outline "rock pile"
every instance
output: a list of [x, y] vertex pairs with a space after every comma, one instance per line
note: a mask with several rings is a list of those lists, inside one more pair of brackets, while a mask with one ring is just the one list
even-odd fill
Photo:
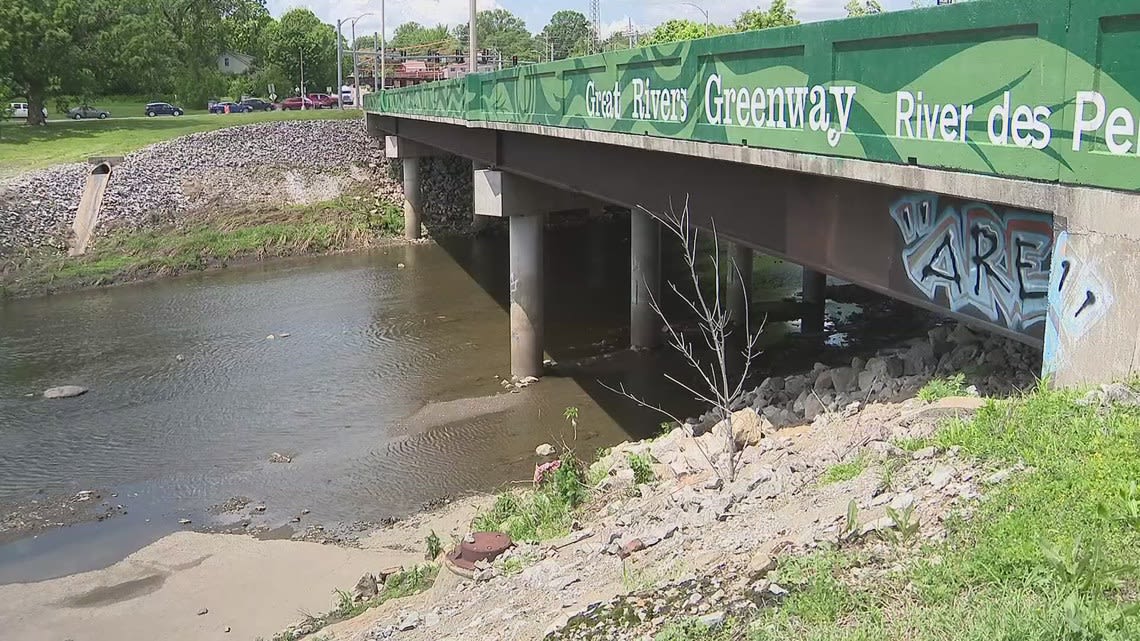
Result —
[[[399, 201], [403, 194], [398, 171], [389, 168], [379, 141], [369, 136], [359, 120], [310, 120], [261, 123], [203, 132], [152, 145], [127, 156], [115, 168], [103, 200], [101, 230], [123, 226], [131, 228], [178, 221], [187, 214], [202, 209], [223, 207], [231, 203], [296, 203], [335, 199], [351, 182], [369, 182], [378, 195]], [[83, 164], [67, 164], [24, 174], [0, 189], [0, 256], [20, 249], [44, 245], [65, 248], [64, 238], [78, 206], [89, 167]], [[426, 215], [430, 225], [454, 226], [471, 218], [471, 163], [452, 157], [425, 160], [424, 181]]]
[[[952, 323], [932, 328], [926, 338], [915, 338], [902, 345], [881, 350], [866, 360], [856, 357], [847, 365], [832, 367], [817, 363], [811, 372], [785, 377], [774, 376], [763, 380], [758, 387], [744, 395], [732, 409], [736, 411], [750, 406], [776, 428], [812, 421], [822, 415], [854, 410], [870, 402], [895, 400], [911, 395], [934, 377], [950, 377], [961, 372], [970, 392], [975, 395], [1002, 395], [1032, 386], [1040, 366], [1040, 353], [1028, 346], [1013, 340], [972, 330], [964, 324]], [[689, 420], [689, 429], [699, 435], [707, 431], [721, 419], [715, 411], [709, 411], [698, 418]]]

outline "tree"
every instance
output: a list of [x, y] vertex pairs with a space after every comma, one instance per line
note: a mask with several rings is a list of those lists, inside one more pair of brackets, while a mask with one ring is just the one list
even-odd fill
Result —
[[639, 45], [645, 46], [696, 39], [731, 32], [730, 28], [719, 25], [708, 25], [685, 19], [671, 19], [657, 26], [645, 37], [640, 40]]
[[300, 84], [301, 62], [302, 56], [304, 61], [304, 74], [306, 86], [330, 86], [336, 83], [336, 36], [334, 26], [324, 23], [309, 9], [294, 9], [285, 13], [269, 30], [268, 60], [292, 81], [293, 86]]
[[97, 77], [111, 62], [96, 55], [100, 37], [114, 25], [119, 11], [119, 5], [112, 0], [95, 0], [80, 2], [68, 0], [4, 0], [0, 5], [0, 73], [5, 76], [4, 82], [11, 85], [11, 90], [25, 96], [29, 104], [28, 125], [44, 124], [42, 110], [48, 97], [78, 90], [86, 90], [97, 85]]
[[767, 12], [758, 8], [744, 11], [734, 22], [734, 28], [739, 32], [800, 24], [795, 17], [795, 12], [787, 6], [787, 0], [773, 0]]
[[[525, 57], [535, 50], [534, 41], [523, 20], [505, 9], [479, 11], [476, 23], [478, 48], [493, 50], [501, 54], [504, 60], [509, 59], [513, 56]], [[468, 24], [460, 24], [452, 31], [456, 39], [463, 47], [468, 41]]]
[[884, 10], [877, 0], [849, 0], [845, 7], [848, 17], [856, 17], [883, 13]]
[[407, 50], [409, 54], [423, 54], [433, 51], [440, 53], [450, 53], [459, 47], [459, 43], [449, 31], [447, 25], [439, 25], [430, 28], [413, 21], [401, 24], [396, 30], [388, 46], [392, 49]]
[[580, 55], [586, 52], [591, 34], [591, 27], [585, 15], [577, 11], [563, 10], [555, 13], [541, 33], [544, 43], [548, 43], [548, 48], [553, 48], [553, 59], [562, 59], [576, 55]]

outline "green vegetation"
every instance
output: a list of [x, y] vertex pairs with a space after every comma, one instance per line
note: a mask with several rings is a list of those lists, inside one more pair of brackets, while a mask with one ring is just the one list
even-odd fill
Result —
[[426, 548], [426, 556], [428, 560], [434, 560], [438, 558], [443, 551], [441, 540], [433, 530], [425, 540]]
[[33, 127], [5, 124], [0, 126], [0, 165], [5, 173], [14, 173], [66, 162], [84, 162], [89, 156], [104, 155], [123, 155], [149, 145], [189, 134], [245, 124], [278, 120], [293, 120], [359, 118], [361, 112], [350, 110], [308, 110], [304, 111], [283, 111], [222, 115], [190, 115], [179, 117], [166, 116], [139, 120], [111, 118], [106, 120], [53, 122], [43, 127]]
[[936, 378], [931, 380], [918, 391], [917, 396], [920, 400], [927, 402], [933, 402], [945, 398], [955, 396], [961, 396], [966, 394], [965, 377], [963, 373], [958, 373], [948, 378]]
[[508, 491], [499, 495], [490, 510], [477, 515], [472, 524], [472, 529], [476, 531], [499, 531], [507, 534], [515, 541], [539, 541], [566, 535], [569, 531], [575, 509], [585, 502], [589, 495], [589, 489], [585, 483], [584, 465], [570, 454], [566, 454], [560, 461], [559, 467], [545, 476], [540, 484], [530, 491]]
[[29, 295], [201, 270], [239, 260], [259, 260], [269, 257], [325, 252], [365, 247], [382, 237], [400, 233], [403, 227], [402, 210], [394, 204], [372, 196], [346, 195], [328, 202], [260, 211], [228, 212], [223, 216], [204, 217], [187, 224], [118, 232], [97, 240], [85, 256], [72, 258], [56, 251], [40, 250], [0, 265], [0, 297]]
[[630, 467], [634, 474], [634, 482], [638, 485], [651, 482], [657, 479], [652, 466], [652, 459], [648, 453], [638, 454], [629, 453], [627, 458]]
[[709, 626], [703, 623], [697, 618], [690, 618], [679, 622], [666, 625], [664, 629], [653, 637], [653, 641], [736, 641], [742, 638], [742, 626], [735, 619], [727, 619], [714, 626]]
[[864, 456], [860, 455], [850, 460], [836, 464], [827, 469], [820, 478], [820, 484], [824, 485], [841, 482], [853, 479], [860, 475], [867, 467], [867, 461]]
[[[875, 563], [859, 546], [784, 559], [773, 578], [791, 591], [781, 606], [762, 610], [742, 637], [757, 641], [800, 639], [807, 641], [874, 640], [942, 641], [1043, 640], [1072, 641], [1121, 641], [1140, 638], [1140, 574], [1135, 550], [1140, 549], [1140, 500], [1134, 487], [1140, 477], [1140, 408], [1113, 407], [1109, 412], [1077, 403], [1079, 393], [1041, 388], [1019, 399], [989, 402], [972, 420], [951, 422], [938, 433], [934, 442], [941, 447], [960, 446], [963, 454], [1002, 468], [1023, 461], [1029, 469], [992, 488], [969, 519], [949, 518], [947, 540], [898, 556], [899, 565], [886, 568], [884, 577], [871, 579], [854, 571]], [[910, 523], [897, 532], [899, 546], [918, 519], [896, 512], [896, 519]], [[671, 637], [681, 639], [716, 639], [710, 634]]]
[[[368, 600], [356, 601], [352, 592], [338, 589], [333, 592], [337, 597], [337, 605], [333, 610], [318, 616], [308, 616], [306, 622], [312, 630], [310, 634], [335, 623], [353, 618], [372, 608], [391, 600], [403, 598], [417, 594], [428, 589], [433, 585], [439, 569], [436, 564], [425, 564], [389, 576], [376, 596]], [[303, 637], [290, 629], [274, 635], [271, 641], [295, 641]]]

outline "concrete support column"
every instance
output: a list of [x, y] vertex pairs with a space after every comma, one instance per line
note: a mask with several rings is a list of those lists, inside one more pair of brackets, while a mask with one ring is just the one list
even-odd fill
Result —
[[511, 373], [516, 378], [541, 377], [543, 367], [544, 301], [543, 241], [545, 213], [510, 217], [509, 222]]
[[405, 237], [410, 240], [415, 240], [421, 237], [422, 190], [420, 185], [419, 158], [414, 157], [402, 158], [403, 174], [404, 208], [405, 228]]
[[743, 324], [748, 316], [747, 311], [751, 296], [753, 259], [753, 252], [751, 248], [737, 243], [731, 243], [729, 249], [729, 260], [726, 269], [728, 273], [727, 310], [732, 321], [738, 324]]
[[660, 301], [661, 256], [660, 251], [660, 225], [654, 217], [643, 211], [631, 211], [631, 304], [630, 339], [631, 347], [635, 349], [649, 349], [657, 347], [660, 343], [660, 317], [653, 307], [653, 301]]
[[801, 332], [806, 333], [818, 333], [823, 331], [825, 313], [826, 291], [826, 275], [804, 267], [802, 287], [804, 310], [801, 322]]
[[[478, 206], [473, 204], [471, 231], [476, 234], [482, 231], [488, 226], [489, 222], [485, 216], [478, 213]], [[479, 161], [472, 161], [472, 167], [475, 174], [488, 169], [488, 165]], [[473, 192], [473, 198], [477, 197]]]

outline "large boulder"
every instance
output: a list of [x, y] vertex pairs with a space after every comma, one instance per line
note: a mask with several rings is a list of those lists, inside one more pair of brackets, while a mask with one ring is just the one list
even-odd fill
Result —
[[43, 393], [44, 399], [59, 399], [76, 397], [85, 394], [89, 391], [88, 388], [72, 385], [66, 385], [47, 389]]

